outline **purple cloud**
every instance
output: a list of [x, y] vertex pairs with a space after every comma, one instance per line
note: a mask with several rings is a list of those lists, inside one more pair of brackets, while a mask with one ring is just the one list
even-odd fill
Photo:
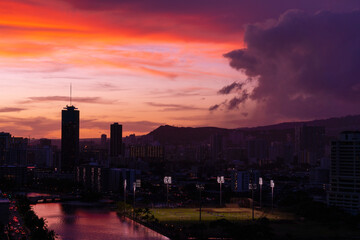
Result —
[[223, 94], [225, 95], [231, 93], [233, 91], [241, 90], [244, 84], [243, 83], [233, 82], [232, 84], [225, 86], [217, 92], [219, 93], [217, 94]]
[[239, 96], [235, 97], [234, 97], [227, 103], [224, 104], [226, 105], [228, 110], [232, 110], [238, 108], [238, 105], [245, 102], [248, 99], [249, 95], [246, 90], [243, 90], [241, 94]]
[[[276, 117], [310, 118], [334, 116], [360, 112], [357, 103], [360, 99], [360, 27], [360, 10], [343, 13], [337, 13], [324, 11], [313, 14], [306, 13], [302, 11], [290, 10], [285, 13], [276, 21], [248, 25], [245, 34], [246, 49], [235, 50], [224, 55], [230, 62], [230, 66], [245, 73], [253, 81], [257, 80], [258, 84], [247, 97], [259, 103], [259, 110]], [[233, 98], [230, 102], [228, 109], [235, 109], [238, 102], [244, 99]]]
[[27, 109], [23, 108], [11, 107], [3, 107], [5, 108], [0, 108], [0, 113], [13, 112], [19, 112]]
[[217, 110], [220, 106], [220, 104], [217, 104], [213, 105], [209, 107], [209, 111], [212, 111]]
[[[288, 9], [300, 9], [312, 13], [316, 12], [322, 9], [337, 11], [349, 11], [360, 7], [360, 2], [357, 0], [344, 0], [340, 1], [328, 0], [271, 0], [203, 0], [190, 1], [178, 0], [135, 0], [62, 0], [68, 3], [74, 8], [86, 11], [94, 11], [101, 12], [112, 11], [104, 17], [113, 22], [115, 26], [124, 26], [131, 27], [133, 31], [138, 31], [142, 33], [158, 33], [163, 32], [186, 38], [219, 41], [229, 40], [229, 36], [235, 38], [241, 38], [244, 24], [254, 22], [263, 21], [270, 18], [275, 18]], [[120, 14], [112, 14], [118, 10]]]
[[151, 102], [146, 102], [146, 104], [150, 106], [162, 108], [162, 111], [179, 111], [196, 110], [202, 110], [202, 108], [200, 108], [193, 106], [177, 104], [167, 104]]

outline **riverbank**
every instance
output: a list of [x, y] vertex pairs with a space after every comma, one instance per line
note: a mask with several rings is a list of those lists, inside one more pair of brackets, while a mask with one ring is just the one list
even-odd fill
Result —
[[59, 240], [63, 239], [80, 240], [113, 240], [124, 239], [141, 240], [145, 239], [152, 240], [168, 240], [168, 238], [146, 227], [128, 219], [118, 217], [112, 206], [107, 204], [100, 205], [97, 203], [84, 203], [80, 202], [73, 204], [67, 202], [65, 203], [50, 203], [33, 205], [33, 209], [38, 216], [46, 219], [47, 224], [49, 229], [54, 230], [59, 237]]
[[30, 201], [26, 197], [22, 196], [18, 196], [16, 199], [16, 206], [18, 211], [20, 215], [23, 220], [24, 224], [28, 230], [29, 234], [30, 240], [39, 240], [37, 239], [46, 240], [55, 240], [55, 231], [51, 230], [48, 229], [44, 219], [43, 218], [39, 218], [32, 209], [30, 205]]

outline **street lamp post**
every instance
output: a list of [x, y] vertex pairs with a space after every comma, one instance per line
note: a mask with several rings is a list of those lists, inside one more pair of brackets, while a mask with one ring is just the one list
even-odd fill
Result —
[[270, 180], [270, 186], [272, 190], [272, 204], [271, 211], [273, 211], [274, 196], [274, 187], [275, 185], [273, 180]]
[[134, 212], [132, 213], [135, 213], [135, 202], [136, 198], [135, 193], [136, 195], [136, 189], [137, 187], [141, 187], [141, 181], [142, 180], [138, 179], [134, 182], [133, 183], [133, 206]]
[[252, 182], [252, 180], [250, 180], [249, 187], [250, 191], [251, 189], [252, 201], [251, 199], [252, 207], [252, 219], [254, 222], [254, 190], [257, 189], [257, 184]]
[[133, 219], [135, 216], [135, 200], [136, 186], [136, 182], [133, 182]]
[[201, 224], [201, 212], [202, 204], [201, 193], [203, 189], [204, 191], [204, 185], [202, 184], [196, 184], [196, 186], [199, 191], [199, 221]]
[[262, 177], [259, 177], [259, 181], [260, 191], [260, 208], [262, 208], [262, 189], [263, 181]]
[[222, 205], [222, 185], [224, 182], [224, 176], [218, 176], [217, 179], [218, 184], [219, 182], [220, 188], [220, 208]]
[[169, 207], [169, 201], [168, 197], [169, 193], [169, 184], [172, 184], [172, 180], [171, 176], [165, 176], [164, 179], [164, 184], [166, 184], [167, 188], [167, 207]]
[[126, 212], [126, 191], [127, 183], [126, 179], [124, 179], [124, 212]]

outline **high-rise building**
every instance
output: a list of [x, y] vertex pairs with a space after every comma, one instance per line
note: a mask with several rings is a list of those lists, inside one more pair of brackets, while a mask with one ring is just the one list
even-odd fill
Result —
[[62, 111], [62, 124], [61, 147], [61, 170], [65, 172], [74, 172], [74, 167], [78, 164], [79, 160], [79, 112], [75, 106], [71, 105], [72, 106], [66, 106]]
[[248, 159], [249, 163], [257, 164], [267, 162], [269, 157], [269, 145], [267, 141], [266, 140], [258, 139], [252, 139], [247, 141], [248, 153]]
[[298, 158], [298, 164], [306, 164], [315, 165], [319, 163], [320, 159], [324, 157], [325, 153], [325, 128], [320, 126], [309, 126], [303, 125], [295, 128], [295, 151]]
[[356, 214], [360, 214], [360, 132], [353, 132], [348, 131], [341, 133], [339, 141], [333, 141], [331, 147], [331, 159], [330, 182], [330, 190], [328, 193], [328, 204], [331, 206], [337, 206], [351, 213]]
[[110, 157], [118, 157], [122, 155], [122, 125], [121, 125], [117, 123], [113, 123], [115, 124], [111, 124], [110, 131]]
[[220, 134], [215, 134], [211, 136], [210, 141], [211, 153], [211, 157], [212, 163], [215, 163], [216, 161], [223, 160], [224, 156], [224, 145], [223, 136]]
[[102, 134], [101, 137], [101, 146], [104, 150], [106, 148], [107, 144], [107, 135], [106, 134]]
[[11, 143], [11, 135], [12, 134], [8, 133], [1, 132], [0, 135], [0, 165], [4, 165], [8, 164], [7, 161], [7, 160], [9, 157], [9, 151]]

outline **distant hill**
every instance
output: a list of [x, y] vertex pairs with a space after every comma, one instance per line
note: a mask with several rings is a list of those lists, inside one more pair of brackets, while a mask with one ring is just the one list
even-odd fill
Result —
[[208, 142], [211, 136], [216, 133], [225, 134], [234, 131], [254, 132], [263, 131], [272, 131], [281, 130], [292, 129], [303, 124], [310, 126], [324, 126], [326, 130], [326, 135], [331, 136], [337, 136], [341, 132], [347, 130], [360, 130], [360, 115], [354, 115], [352, 116], [338, 117], [334, 118], [324, 119], [319, 120], [295, 122], [287, 122], [271, 125], [248, 128], [227, 129], [223, 128], [209, 127], [200, 127], [196, 128], [188, 127], [176, 127], [167, 125], [159, 127], [148, 134], [161, 143], [176, 144], [191, 143]]
[[[187, 144], [203, 142], [209, 142], [210, 136], [216, 133], [225, 134], [234, 131], [249, 132], [274, 131], [278, 131], [292, 129], [303, 124], [310, 126], [324, 126], [326, 129], [326, 136], [336, 136], [341, 132], [347, 130], [360, 130], [360, 115], [350, 115], [352, 116], [337, 117], [326, 119], [308, 121], [292, 122], [286, 122], [270, 125], [247, 128], [228, 129], [213, 127], [200, 127], [196, 128], [190, 127], [176, 127], [167, 125], [161, 126], [146, 135], [152, 136], [153, 138], [161, 143], [165, 143], [177, 145], [187, 143]], [[99, 144], [101, 138], [91, 138], [87, 139], [80, 139], [81, 142], [92, 142]], [[52, 145], [57, 145], [60, 149], [61, 139], [52, 139]], [[31, 142], [35, 142], [38, 140], [34, 140]]]
[[326, 129], [326, 134], [332, 136], [338, 135], [341, 131], [350, 130], [360, 130], [360, 115], [351, 115], [353, 116], [337, 117], [326, 119], [308, 121], [294, 122], [286, 122], [272, 125], [255, 127], [251, 128], [239, 128], [239, 130], [280, 130], [292, 128], [305, 124], [309, 126], [324, 126]]
[[185, 143], [193, 143], [191, 142], [197, 143], [207, 141], [210, 137], [210, 136], [214, 134], [219, 133], [223, 134], [231, 131], [232, 130], [222, 128], [210, 127], [200, 127], [196, 128], [188, 127], [177, 127], [166, 125], [165, 126], [161, 126], [154, 130], [148, 134], [161, 143], [166, 143], [175, 145]]

